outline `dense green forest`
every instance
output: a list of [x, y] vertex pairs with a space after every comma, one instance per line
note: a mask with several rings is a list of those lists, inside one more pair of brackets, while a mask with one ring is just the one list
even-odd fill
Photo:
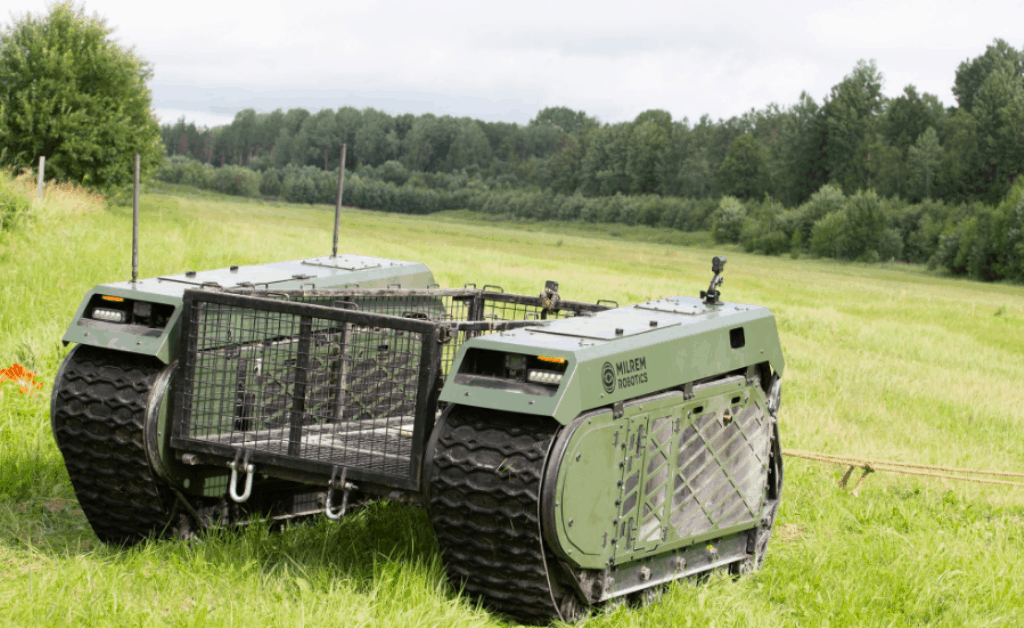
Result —
[[251, 109], [240, 111], [231, 124], [207, 130], [181, 120], [161, 128], [169, 160], [157, 176], [235, 194], [272, 196], [299, 202], [334, 202], [342, 143], [348, 144], [346, 168], [357, 175], [346, 181], [345, 203], [370, 208], [421, 213], [464, 208], [525, 218], [635, 223], [689, 230], [711, 229], [720, 241], [739, 242], [748, 250], [866, 260], [893, 259], [922, 262], [982, 279], [1024, 279], [1024, 208], [1014, 183], [1024, 170], [1024, 52], [998, 39], [982, 55], [959, 64], [952, 89], [957, 105], [945, 108], [936, 96], [907, 85], [897, 98], [882, 94], [883, 77], [874, 62], [861, 62], [819, 102], [805, 93], [790, 107], [774, 105], [727, 119], [674, 120], [667, 110], [647, 110], [630, 122], [609, 124], [565, 107], [547, 107], [526, 125], [422, 114], [391, 115], [374, 109], [292, 110], [259, 114]]

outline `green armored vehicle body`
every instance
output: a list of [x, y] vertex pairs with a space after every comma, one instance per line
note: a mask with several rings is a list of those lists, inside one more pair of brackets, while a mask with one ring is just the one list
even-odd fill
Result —
[[[493, 608], [524, 621], [575, 620], [594, 607], [630, 599], [650, 599], [665, 583], [723, 568], [739, 575], [757, 569], [763, 560], [781, 496], [782, 466], [777, 422], [784, 365], [773, 315], [764, 307], [722, 302], [718, 291], [725, 258], [715, 258], [712, 286], [698, 298], [672, 297], [624, 307], [610, 302], [587, 303], [562, 300], [553, 281], [537, 296], [509, 294], [499, 288], [373, 287], [286, 286], [183, 291], [175, 369], [139, 372], [139, 377], [167, 377], [174, 401], [149, 432], [119, 434], [115, 424], [104, 445], [116, 452], [125, 439], [151, 443], [131, 463], [150, 473], [151, 482], [75, 484], [83, 504], [137, 500], [145, 509], [90, 514], [90, 522], [103, 540], [128, 543], [148, 534], [183, 534], [259, 512], [283, 519], [318, 512], [336, 520], [362, 499], [387, 496], [420, 503], [428, 509], [452, 581]], [[76, 376], [65, 374], [70, 383], [55, 392], [55, 431], [73, 478], [80, 434]], [[113, 416], [157, 412], [132, 396], [133, 409], [109, 408]]]
[[[184, 501], [174, 497], [194, 480], [168, 448], [173, 412], [172, 386], [176, 372], [184, 291], [191, 288], [215, 291], [262, 291], [350, 286], [424, 288], [433, 284], [433, 276], [424, 264], [355, 255], [334, 255], [299, 260], [186, 273], [96, 286], [85, 296], [62, 340], [78, 343], [65, 359], [56, 377], [51, 402], [51, 425], [82, 508], [98, 536], [107, 543], [126, 544], [178, 525]], [[264, 491], [271, 501], [260, 505], [284, 516], [304, 511], [291, 506], [291, 496], [281, 505], [278, 493]], [[212, 473], [205, 479], [208, 493], [211, 478], [219, 478], [222, 493], [227, 475]]]

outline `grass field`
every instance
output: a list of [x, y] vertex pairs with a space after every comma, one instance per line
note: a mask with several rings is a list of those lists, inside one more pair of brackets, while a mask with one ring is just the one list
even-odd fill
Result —
[[[256, 525], [241, 533], [214, 533], [197, 542], [158, 542], [120, 552], [99, 545], [79, 510], [49, 428], [49, 392], [63, 354], [60, 338], [83, 293], [94, 285], [130, 277], [131, 213], [127, 208], [104, 209], [69, 195], [50, 197], [33, 222], [0, 244], [0, 368], [17, 361], [37, 373], [44, 387], [37, 395], [22, 395], [9, 383], [0, 387], [0, 626], [492, 626], [504, 623], [447, 585], [427, 516], [415, 508], [380, 502], [336, 524], [322, 521], [273, 534]], [[1024, 287], [944, 279], [912, 265], [870, 266], [752, 256], [728, 249], [724, 299], [767, 305], [776, 315], [787, 362], [781, 428], [784, 447], [951, 466], [1024, 472]], [[597, 615], [586, 621], [591, 626], [1024, 626], [1024, 490], [882, 474], [869, 475], [857, 496], [836, 488], [840, 468], [788, 458], [783, 503], [764, 570], [752, 577], [675, 585], [658, 605]], [[712, 250], [705, 234], [669, 234], [637, 228], [490, 222], [460, 212], [420, 218], [346, 209], [340, 251], [426, 262], [443, 286], [492, 283], [511, 291], [539, 294], [545, 279], [558, 280], [563, 297], [582, 300], [605, 298], [625, 303], [678, 294], [696, 295], [709, 281]], [[141, 276], [299, 258], [330, 253], [331, 208], [247, 202], [188, 190], [163, 188], [142, 198]]]

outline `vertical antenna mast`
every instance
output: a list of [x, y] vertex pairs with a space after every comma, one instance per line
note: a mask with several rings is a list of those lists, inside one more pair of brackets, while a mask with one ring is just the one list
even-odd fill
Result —
[[335, 216], [332, 255], [332, 259], [337, 256], [339, 234], [340, 216], [342, 204], [345, 171], [346, 151], [346, 144], [343, 142], [341, 152], [341, 159], [339, 177], [339, 183]]
[[132, 254], [132, 283], [137, 282], [138, 272], [138, 251], [139, 229], [139, 198], [140, 176], [140, 153], [134, 154], [134, 182], [133, 205], [133, 231]]

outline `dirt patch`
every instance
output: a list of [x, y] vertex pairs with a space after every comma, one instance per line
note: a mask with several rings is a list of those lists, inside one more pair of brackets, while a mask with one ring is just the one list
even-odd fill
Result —
[[804, 537], [805, 530], [804, 526], [793, 523], [779, 525], [775, 533], [779, 541], [784, 543], [793, 542], [800, 540]]

